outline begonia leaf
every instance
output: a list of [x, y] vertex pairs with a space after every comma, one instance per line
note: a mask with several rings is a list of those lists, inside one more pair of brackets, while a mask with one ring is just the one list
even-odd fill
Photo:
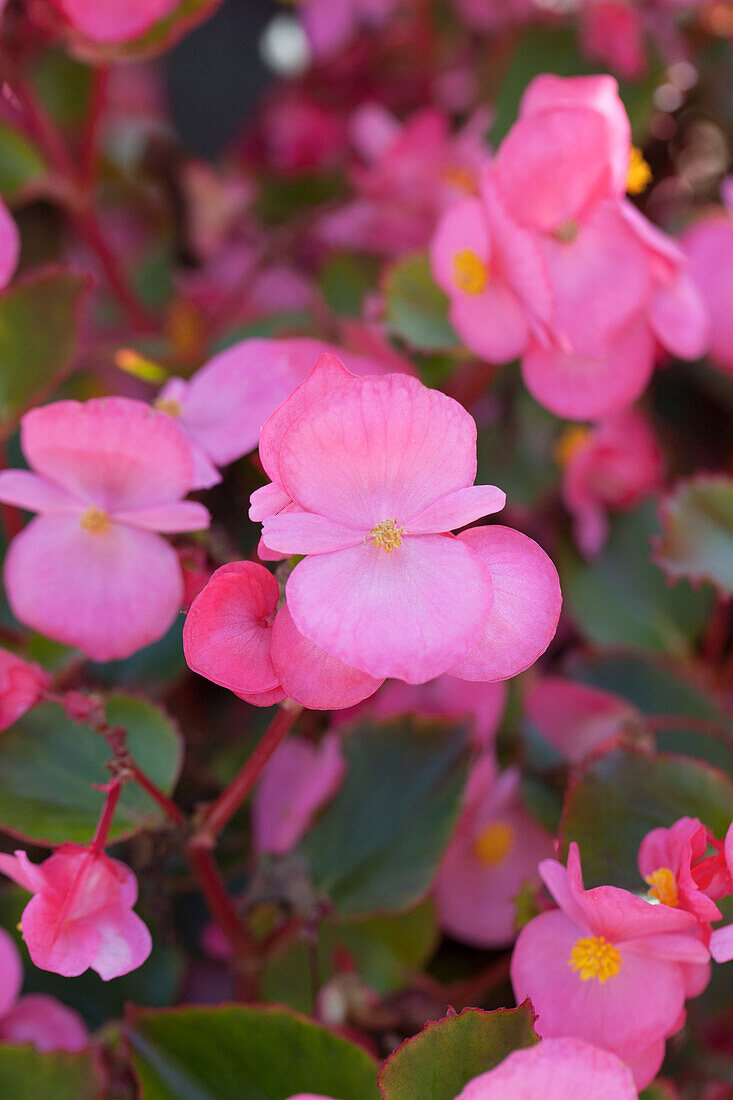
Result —
[[534, 1045], [539, 1040], [533, 1028], [535, 1016], [529, 1001], [525, 1001], [518, 1009], [500, 1009], [490, 1012], [472, 1008], [428, 1024], [419, 1034], [403, 1043], [387, 1060], [378, 1079], [384, 1100], [453, 1100], [470, 1080], [496, 1066], [514, 1050]]
[[35, 1100], [97, 1100], [101, 1093], [101, 1084], [96, 1060], [92, 1052], [70, 1053], [64, 1052], [40, 1053], [29, 1045], [0, 1045], [0, 1094], [8, 1100], [18, 1100], [22, 1097], [31, 1097]]
[[188, 1008], [166, 1011], [133, 1011], [128, 1032], [142, 1100], [285, 1100], [296, 1093], [308, 1092], [352, 1100], [378, 1100], [377, 1066], [363, 1049], [303, 1018], [282, 1010], [232, 1006], [209, 1008]]
[[679, 484], [663, 501], [660, 508], [662, 535], [656, 547], [655, 559], [670, 577], [710, 581], [725, 595], [733, 595], [733, 478], [718, 476], [699, 476]]
[[654, 755], [630, 749], [617, 749], [604, 754], [589, 763], [579, 774], [567, 792], [560, 832], [565, 852], [570, 841], [576, 841], [580, 849], [586, 887], [608, 884], [639, 892], [645, 888], [637, 868], [638, 847], [645, 835], [653, 829], [670, 826], [682, 816], [697, 817], [718, 836], [724, 836], [733, 816], [733, 783], [723, 772], [707, 764], [685, 756], [668, 754]]
[[432, 279], [427, 255], [419, 253], [406, 256], [395, 263], [387, 272], [384, 279], [383, 288], [386, 306], [386, 323], [392, 334], [401, 338], [418, 350], [437, 351], [457, 346], [459, 341], [448, 319], [448, 299]]
[[[112, 754], [105, 740], [86, 725], [73, 721], [58, 704], [48, 703], [36, 707], [1, 735], [0, 746], [0, 826], [14, 835], [38, 844], [52, 846], [66, 842], [89, 843], [105, 798], [92, 784], [103, 784], [110, 778], [105, 766]], [[106, 711], [109, 723], [126, 727], [128, 748], [144, 773], [168, 794], [172, 791], [181, 769], [182, 741], [172, 721], [160, 710], [144, 700], [122, 695], [111, 696]], [[124, 786], [110, 835], [112, 841], [161, 822], [162, 812], [134, 782]]]
[[342, 916], [403, 909], [417, 903], [427, 892], [457, 818], [466, 772], [466, 749], [461, 727], [411, 719], [396, 723], [358, 726], [345, 741], [344, 752], [347, 759], [347, 776], [340, 792], [298, 849], [309, 863], [315, 886], [328, 896]]
[[0, 123], [0, 194], [11, 198], [21, 193], [31, 185], [39, 182], [46, 173], [46, 162], [36, 146], [23, 134], [5, 123]]

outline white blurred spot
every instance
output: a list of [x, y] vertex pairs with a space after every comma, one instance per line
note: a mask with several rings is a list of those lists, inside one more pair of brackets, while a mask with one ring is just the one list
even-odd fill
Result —
[[678, 61], [670, 66], [668, 70], [668, 76], [670, 81], [679, 88], [684, 91], [688, 91], [697, 85], [698, 78], [698, 72], [694, 65], [687, 61]]
[[311, 49], [305, 32], [299, 21], [291, 15], [281, 14], [274, 17], [262, 33], [259, 45], [260, 54], [265, 63], [280, 77], [296, 77], [301, 75], [309, 68], [311, 60]]
[[679, 109], [682, 104], [684, 98], [682, 93], [676, 85], [669, 83], [664, 83], [657, 88], [654, 94], [653, 98], [655, 106], [662, 112], [671, 113]]

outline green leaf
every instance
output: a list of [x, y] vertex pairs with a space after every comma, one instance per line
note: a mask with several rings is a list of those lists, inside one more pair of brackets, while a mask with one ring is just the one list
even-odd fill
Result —
[[342, 790], [298, 849], [309, 863], [315, 885], [329, 897], [342, 916], [403, 909], [415, 904], [426, 894], [455, 824], [466, 774], [465, 731], [456, 726], [410, 719], [397, 723], [358, 726], [345, 740], [348, 774]]
[[536, 1016], [528, 999], [517, 1010], [500, 1009], [490, 1012], [472, 1008], [427, 1025], [421, 1033], [402, 1044], [387, 1060], [378, 1078], [383, 1100], [454, 1100], [470, 1080], [496, 1066], [514, 1050], [533, 1046], [539, 1040], [532, 1026]]
[[20, 1100], [25, 1097], [31, 1097], [35, 1100], [97, 1100], [101, 1091], [96, 1062], [91, 1052], [73, 1054], [64, 1052], [40, 1053], [28, 1045], [0, 1045], [0, 1095], [8, 1100]]
[[654, 756], [630, 749], [618, 749], [605, 754], [589, 764], [568, 791], [561, 824], [561, 833], [565, 851], [572, 840], [579, 844], [586, 887], [610, 883], [639, 893], [645, 887], [637, 869], [639, 843], [649, 831], [658, 827], [669, 827], [682, 816], [697, 817], [719, 836], [724, 836], [733, 817], [733, 784], [723, 772], [689, 757], [669, 755]]
[[46, 163], [38, 150], [24, 135], [4, 123], [0, 123], [0, 193], [5, 197], [13, 197], [33, 183], [38, 182], [46, 173]]
[[0, 296], [0, 429], [8, 428], [27, 407], [51, 390], [72, 364], [77, 343], [79, 307], [88, 282], [81, 276], [56, 269], [45, 271], [18, 282]]
[[672, 578], [684, 577], [694, 581], [709, 580], [727, 595], [733, 595], [733, 478], [703, 475], [681, 483], [663, 501], [660, 508], [662, 535], [656, 547], [655, 559]]
[[566, 608], [574, 618], [588, 641], [600, 646], [632, 646], [666, 653], [678, 657], [689, 656], [707, 621], [711, 604], [711, 591], [694, 591], [687, 582], [671, 587], [661, 570], [650, 560], [650, 542], [657, 532], [654, 504], [651, 500], [640, 508], [615, 518], [606, 548], [599, 558], [589, 563], [574, 557], [561, 564], [560, 573]]
[[265, 1009], [238, 1007], [188, 1008], [165, 1011], [133, 1011], [128, 1034], [133, 1053], [133, 1061], [141, 1087], [141, 1100], [284, 1100], [299, 1092], [311, 1092], [348, 1100], [379, 1100], [375, 1064], [364, 1050], [310, 1022], [280, 1009]]
[[364, 297], [372, 288], [377, 280], [377, 265], [372, 258], [352, 253], [336, 253], [327, 259], [319, 273], [319, 284], [326, 299], [334, 312], [340, 315], [356, 317], [361, 316]]
[[[105, 740], [87, 726], [71, 720], [60, 705], [49, 703], [36, 707], [3, 734], [0, 743], [0, 825], [9, 832], [32, 842], [50, 846], [66, 842], [89, 843], [105, 796], [91, 785], [105, 783], [110, 776], [104, 767], [111, 754]], [[118, 695], [108, 701], [107, 716], [111, 724], [125, 726], [128, 732], [127, 744], [135, 760], [153, 782], [170, 794], [180, 772], [182, 749], [180, 737], [168, 716], [142, 699]], [[133, 781], [124, 786], [110, 835], [113, 841], [160, 823], [163, 813]]]
[[390, 267], [385, 276], [383, 287], [386, 305], [386, 323], [391, 332], [416, 348], [427, 351], [438, 351], [458, 346], [459, 341], [448, 319], [448, 298], [433, 281], [427, 254], [419, 253], [406, 256]]

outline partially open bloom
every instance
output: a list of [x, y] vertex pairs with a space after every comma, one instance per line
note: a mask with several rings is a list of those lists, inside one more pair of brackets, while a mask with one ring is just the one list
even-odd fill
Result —
[[181, 499], [192, 487], [195, 467], [187, 440], [171, 419], [141, 403], [123, 398], [103, 398], [87, 402], [63, 401], [32, 410], [22, 418], [21, 445], [32, 472], [8, 469], [0, 473], [0, 500], [39, 513], [12, 542], [6, 556], [4, 579], [10, 605], [18, 619], [37, 630], [100, 661], [125, 657], [160, 638], [171, 625], [183, 601], [183, 583], [178, 558], [173, 548], [158, 533], [199, 530], [208, 526], [209, 512], [200, 504]]
[[560, 441], [555, 454], [562, 468], [562, 498], [573, 518], [575, 539], [582, 553], [590, 557], [600, 552], [606, 540], [608, 531], [608, 512], [630, 508], [662, 487], [664, 466], [663, 458], [652, 427], [639, 410], [627, 409], [593, 427], [570, 427]]
[[606, 743], [623, 735], [628, 728], [640, 727], [644, 719], [639, 711], [624, 699], [609, 692], [560, 677], [549, 676], [539, 679], [525, 697], [525, 711], [538, 733], [572, 763], [578, 763]]
[[137, 882], [134, 874], [126, 865], [91, 848], [67, 843], [58, 849], [40, 865], [33, 865], [21, 849], [13, 855], [0, 854], [0, 871], [34, 895], [23, 912], [21, 929], [32, 960], [40, 968], [69, 977], [78, 976], [91, 967], [105, 982], [140, 967], [151, 952], [152, 942], [147, 926], [132, 910], [137, 898]]
[[515, 900], [526, 882], [539, 885], [538, 862], [553, 855], [554, 839], [529, 814], [522, 804], [519, 788], [520, 776], [516, 769], [508, 769], [499, 776], [493, 757], [486, 752], [474, 767], [468, 782], [462, 814], [440, 867], [433, 891], [440, 927], [455, 939], [482, 948], [499, 948], [511, 944], [517, 935]]
[[7, 650], [0, 648], [0, 731], [11, 725], [39, 701], [45, 688], [49, 686], [51, 678], [39, 665], [29, 663]]
[[567, 869], [552, 859], [540, 864], [540, 874], [560, 908], [534, 918], [520, 933], [512, 958], [511, 977], [518, 1002], [529, 996], [538, 1014], [536, 1029], [543, 1038], [574, 1037], [615, 1053], [632, 1068], [638, 1088], [644, 1088], [656, 1074], [664, 1058], [665, 1038], [675, 1033], [682, 1024], [688, 964], [706, 964], [710, 957], [698, 934], [698, 922], [693, 914], [663, 905], [653, 904], [624, 890], [610, 886], [584, 889], [577, 845], [571, 843]]
[[156, 22], [172, 12], [179, 4], [181, 0], [51, 0], [75, 30], [93, 41], [110, 43], [127, 41], [144, 33]]
[[466, 1086], [455, 1100], [526, 1100], [530, 1097], [541, 1097], [545, 1100], [566, 1100], [573, 1095], [586, 1096], [595, 1100], [636, 1100], [638, 1094], [630, 1069], [613, 1054], [572, 1038], [544, 1039], [535, 1046], [514, 1051], [495, 1068], [474, 1079]]
[[638, 859], [639, 870], [649, 888], [649, 895], [663, 904], [689, 911], [702, 923], [718, 920], [721, 914], [714, 902], [702, 892], [694, 878], [694, 866], [705, 856], [708, 846], [707, 829], [699, 820], [683, 817], [670, 828], [658, 828], [647, 834], [640, 845]]
[[41, 1052], [56, 1050], [76, 1051], [85, 1047], [89, 1040], [88, 1031], [81, 1016], [74, 1010], [64, 1005], [53, 997], [43, 994], [30, 994], [19, 997], [23, 979], [22, 967], [19, 953], [14, 941], [4, 929], [0, 929], [0, 972], [2, 976], [2, 992], [0, 996], [0, 1043], [30, 1043]]
[[476, 423], [456, 401], [405, 375], [355, 379], [337, 362], [319, 360], [310, 376], [262, 428], [260, 457], [273, 482], [253, 496], [252, 518], [263, 518], [263, 542], [278, 554], [305, 554], [287, 581], [288, 609], [297, 631], [327, 653], [375, 678], [394, 677], [419, 684], [445, 672], [470, 680], [502, 680], [531, 665], [552, 639], [561, 607], [556, 571], [541, 549], [524, 536], [503, 527], [471, 528], [455, 539], [449, 533], [503, 507], [505, 494], [495, 486], [476, 486]]

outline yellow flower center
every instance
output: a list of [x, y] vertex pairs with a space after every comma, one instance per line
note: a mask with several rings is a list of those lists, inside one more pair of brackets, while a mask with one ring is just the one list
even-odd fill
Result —
[[387, 553], [391, 553], [402, 545], [402, 535], [405, 533], [404, 528], [397, 525], [397, 518], [392, 519], [387, 519], [377, 524], [366, 538], [382, 549]]
[[582, 981], [597, 979], [601, 985], [617, 975], [621, 969], [622, 957], [618, 950], [602, 936], [580, 938], [574, 945], [568, 963], [572, 969], [579, 972], [579, 976]]
[[514, 845], [514, 831], [511, 826], [504, 822], [497, 821], [490, 823], [484, 827], [474, 840], [473, 851], [477, 859], [485, 866], [495, 866], [504, 861]]
[[554, 236], [562, 243], [571, 244], [576, 238], [580, 229], [580, 225], [576, 219], [571, 218], [556, 228]]
[[459, 191], [468, 195], [476, 195], [478, 192], [478, 188], [476, 175], [468, 169], [458, 164], [449, 164], [442, 167], [440, 171], [440, 178], [447, 185]]
[[90, 506], [82, 515], [80, 521], [81, 528], [92, 534], [104, 534], [109, 531], [111, 524], [110, 518], [107, 512], [94, 506]]
[[456, 286], [465, 293], [473, 296], [481, 294], [489, 282], [490, 272], [488, 267], [475, 252], [469, 249], [462, 249], [453, 256], [453, 278]]
[[675, 908], [679, 906], [679, 897], [675, 875], [668, 867], [660, 867], [644, 879], [650, 887], [648, 896], [657, 900], [663, 904]]
[[642, 152], [638, 147], [634, 146], [631, 151], [629, 173], [627, 183], [627, 192], [632, 195], [637, 195], [642, 193], [648, 186], [652, 179], [652, 172], [650, 167], [644, 157]]
[[587, 440], [590, 433], [590, 428], [579, 425], [572, 425], [561, 436], [554, 448], [554, 456], [557, 463], [560, 467], [565, 467]]
[[173, 418], [179, 417], [183, 413], [183, 408], [180, 402], [174, 398], [167, 398], [159, 397], [154, 402], [154, 407], [159, 411], [164, 413]]

